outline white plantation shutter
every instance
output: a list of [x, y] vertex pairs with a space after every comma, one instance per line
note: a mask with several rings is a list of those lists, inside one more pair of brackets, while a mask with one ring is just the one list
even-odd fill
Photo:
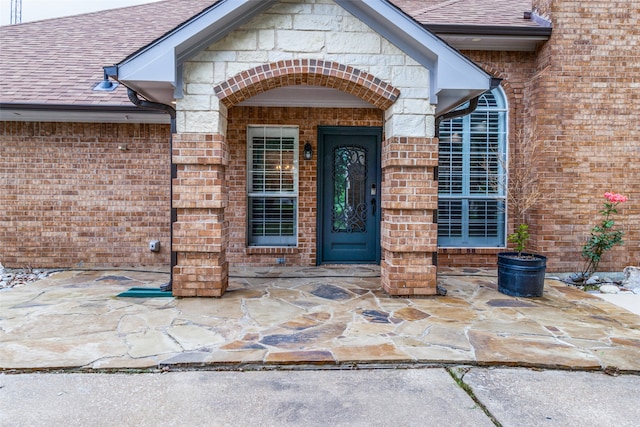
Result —
[[254, 246], [295, 246], [297, 242], [298, 155], [298, 127], [250, 126], [248, 129], [247, 172], [248, 202], [248, 244]]
[[440, 124], [439, 159], [438, 177], [439, 183], [438, 228], [438, 242], [441, 247], [501, 247], [505, 245], [505, 195], [503, 186], [505, 173], [500, 157], [504, 158], [506, 150], [506, 136], [507, 110], [501, 90], [496, 89], [481, 96], [477, 110], [470, 115], [445, 121]]

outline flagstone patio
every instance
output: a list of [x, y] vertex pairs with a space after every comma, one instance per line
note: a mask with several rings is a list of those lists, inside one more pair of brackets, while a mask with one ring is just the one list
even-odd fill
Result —
[[525, 366], [568, 369], [640, 371], [640, 316], [556, 280], [546, 279], [544, 297], [535, 299], [512, 298], [497, 292], [495, 269], [439, 269], [439, 285], [447, 291], [447, 296], [412, 298], [390, 297], [381, 288], [378, 266], [333, 266], [306, 268], [233, 268], [227, 293], [221, 299], [201, 298], [119, 298], [115, 295], [135, 286], [157, 287], [169, 280], [167, 272], [110, 270], [92, 271], [64, 271], [27, 286], [0, 291], [0, 370], [77, 368], [90, 369], [129, 369], [197, 367], [236, 368], [255, 366], [302, 365], [347, 366], [369, 364], [455, 364]]

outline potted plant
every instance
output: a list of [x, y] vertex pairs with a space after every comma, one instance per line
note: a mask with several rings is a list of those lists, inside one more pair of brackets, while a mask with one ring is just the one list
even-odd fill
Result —
[[[542, 255], [526, 252], [525, 249], [530, 237], [528, 224], [529, 212], [532, 208], [544, 199], [544, 194], [540, 191], [537, 170], [540, 155], [543, 151], [537, 146], [539, 142], [533, 138], [525, 138], [523, 131], [519, 135], [517, 147], [519, 160], [515, 166], [510, 169], [509, 185], [503, 185], [508, 204], [516, 215], [519, 224], [515, 232], [508, 236], [508, 242], [515, 244], [515, 251], [498, 253], [498, 291], [507, 295], [519, 297], [541, 297], [543, 292], [547, 258]], [[503, 158], [501, 163], [505, 163]]]
[[538, 254], [524, 252], [525, 245], [529, 238], [528, 225], [522, 222], [515, 233], [511, 234], [508, 238], [509, 242], [516, 243], [517, 252], [502, 252], [498, 253], [498, 288], [499, 292], [512, 296], [521, 297], [541, 297], [543, 294], [544, 282], [546, 271], [546, 257]]

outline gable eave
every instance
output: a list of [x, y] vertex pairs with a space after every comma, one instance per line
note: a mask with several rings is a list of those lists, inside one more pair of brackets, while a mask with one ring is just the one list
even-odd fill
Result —
[[[429, 30], [418, 23], [392, 4], [385, 0], [363, 0], [359, 1], [345, 0], [335, 0], [335, 2], [360, 19], [420, 64], [431, 70], [430, 76], [431, 104], [436, 104], [436, 115], [440, 115], [481, 94], [490, 88], [492, 76], [487, 73], [474, 63]], [[446, 102], [440, 102], [439, 96], [446, 98]]]
[[[278, 0], [221, 0], [203, 12], [147, 46], [115, 66], [105, 67], [111, 77], [132, 88], [149, 100], [166, 104], [181, 95], [180, 72], [182, 63], [273, 5]], [[441, 39], [385, 0], [333, 0], [337, 4], [362, 21], [424, 67], [430, 69], [430, 103], [436, 105], [436, 114], [441, 114], [452, 108], [449, 104], [460, 104], [490, 89], [491, 76]], [[437, 96], [446, 94], [447, 102], [440, 104]]]
[[278, 0], [262, 0], [258, 2], [251, 0], [221, 0], [204, 11], [115, 65], [104, 67], [109, 76], [132, 88], [151, 101], [167, 103], [174, 99], [174, 90], [179, 87], [179, 70], [183, 62], [198, 52], [219, 40], [244, 23], [273, 5]]

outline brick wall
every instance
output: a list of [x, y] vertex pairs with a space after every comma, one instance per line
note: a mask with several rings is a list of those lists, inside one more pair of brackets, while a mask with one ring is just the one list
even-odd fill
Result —
[[[0, 122], [0, 181], [2, 185], [0, 204], [3, 213], [0, 217], [0, 261], [7, 267], [133, 266], [169, 266], [169, 225], [170, 221], [169, 198], [170, 179], [169, 126], [159, 125]], [[149, 240], [161, 240], [161, 252], [153, 253], [148, 248]], [[117, 148], [126, 145], [126, 152]]]
[[[625, 232], [624, 243], [605, 255], [600, 265], [599, 271], [619, 271], [627, 265], [638, 265], [640, 261], [640, 170], [637, 163], [640, 152], [640, 129], [638, 125], [640, 89], [640, 58], [636, 46], [640, 41], [633, 19], [640, 10], [640, 2], [625, 3], [564, 1], [552, 2], [539, 0], [534, 3], [540, 13], [553, 21], [553, 36], [535, 53], [466, 51], [462, 52], [494, 75], [502, 78], [509, 105], [509, 153], [512, 166], [528, 160], [519, 156], [518, 132], [532, 132], [541, 148], [540, 164], [530, 166], [539, 169], [540, 189], [547, 197], [530, 214], [531, 250], [548, 255], [548, 271], [579, 271], [582, 265], [581, 249], [592, 228], [601, 218], [599, 212], [604, 201], [603, 194], [607, 191], [619, 192], [631, 197], [615, 218], [617, 225]], [[497, 249], [439, 249], [439, 266], [494, 266]], [[513, 211], [509, 211], [508, 233], [515, 229]]]
[[195, 296], [222, 296], [228, 285], [228, 263], [226, 259], [226, 249], [228, 245], [228, 223], [225, 219], [224, 211], [228, 204], [228, 187], [225, 179], [228, 162], [228, 146], [224, 137], [218, 134], [182, 133], [173, 135], [172, 158], [177, 173], [173, 179], [172, 207], [176, 210], [176, 217], [173, 226], [173, 249], [176, 253], [177, 264], [173, 268], [173, 294], [180, 297]]
[[[315, 265], [316, 261], [317, 155], [317, 126], [383, 126], [383, 111], [376, 109], [287, 108], [235, 107], [229, 109], [227, 138], [230, 155], [227, 177], [229, 192], [229, 205], [225, 212], [225, 216], [229, 224], [229, 246], [227, 250], [227, 259], [233, 265], [276, 265], [276, 258], [285, 258], [288, 265]], [[246, 246], [246, 154], [247, 128], [249, 124], [258, 125], [292, 125], [299, 126], [299, 177], [298, 248], [251, 248]], [[301, 158], [305, 142], [310, 142], [313, 148], [314, 158], [310, 162]]]
[[599, 271], [620, 271], [625, 265], [640, 265], [640, 127], [637, 120], [640, 115], [640, 36], [637, 17], [640, 12], [640, 1], [613, 2], [604, 0], [579, 1], [569, 0], [551, 2], [538, 0], [534, 3], [552, 20], [554, 29], [551, 39], [538, 54], [536, 73], [531, 79], [527, 116], [536, 123], [535, 133], [543, 145], [544, 156], [540, 174], [543, 190], [551, 198], [532, 214], [532, 224], [536, 237], [536, 249], [548, 255], [551, 270], [576, 271], [582, 266], [580, 251], [592, 228], [600, 218], [604, 191], [622, 192], [630, 198], [614, 219], [625, 233], [624, 244], [604, 256]]
[[392, 137], [383, 141], [382, 156], [382, 189], [381, 204], [383, 217], [381, 228], [381, 245], [383, 252], [383, 259], [381, 263], [382, 286], [391, 295], [431, 295], [436, 293], [436, 267], [434, 255], [437, 251], [437, 226], [435, 221], [438, 189], [435, 174], [435, 169], [438, 163], [438, 146], [436, 138], [418, 138]]

